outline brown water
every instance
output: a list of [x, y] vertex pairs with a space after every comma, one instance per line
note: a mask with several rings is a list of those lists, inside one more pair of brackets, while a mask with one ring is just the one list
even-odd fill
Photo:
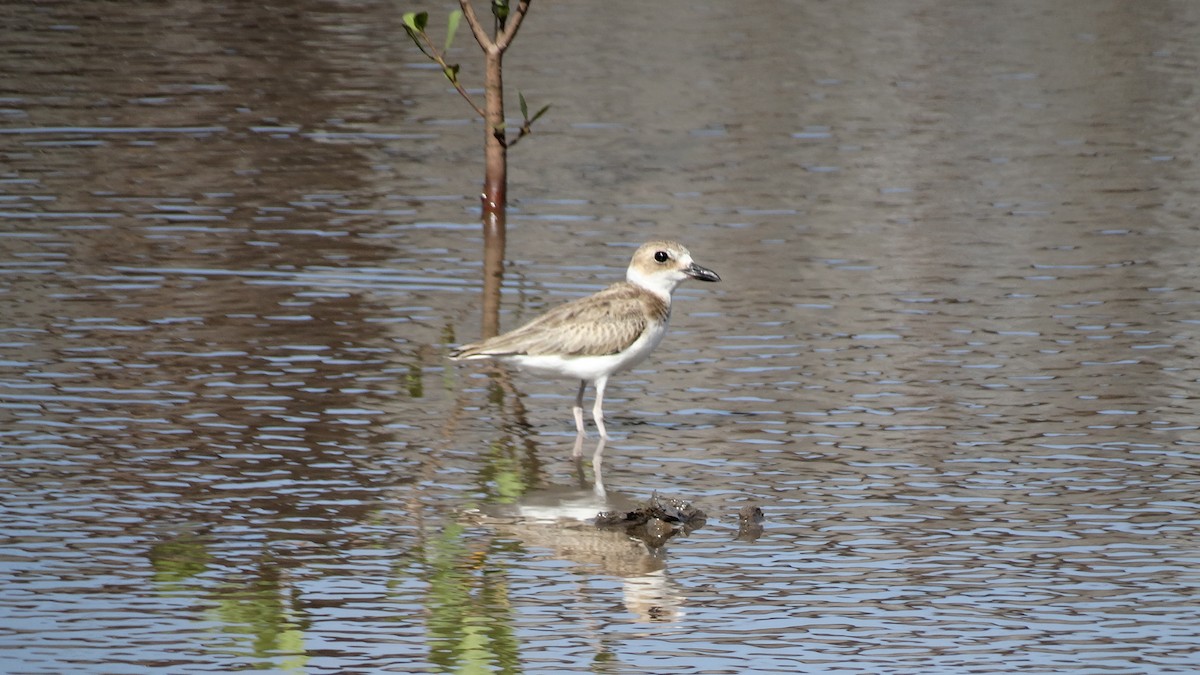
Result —
[[[1200, 413], [1197, 129], [1200, 7], [1190, 2], [1052, 2], [536, 3], [507, 61], [507, 84], [550, 112], [512, 153], [511, 222], [503, 326], [620, 278], [633, 245], [659, 235], [680, 239], [725, 281], [680, 288], [670, 334], [651, 359], [609, 384], [603, 499], [594, 492], [592, 469], [570, 463], [572, 384], [447, 363], [447, 346], [478, 337], [480, 124], [404, 37], [395, 3], [307, 1], [286, 3], [5, 3], [0, 14], [0, 602], [0, 672], [435, 672], [1192, 673], [1200, 666]], [[687, 498], [709, 514], [705, 526], [652, 552], [622, 535], [559, 522], [658, 493]], [[754, 502], [767, 514], [761, 538], [736, 541], [738, 509]], [[456, 51], [469, 86], [478, 84], [476, 52], [464, 33]]]

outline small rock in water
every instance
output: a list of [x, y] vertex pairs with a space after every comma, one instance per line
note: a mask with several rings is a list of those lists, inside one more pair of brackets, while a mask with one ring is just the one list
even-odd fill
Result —
[[740, 508], [738, 516], [739, 522], [739, 531], [734, 540], [753, 541], [762, 535], [764, 529], [763, 524], [765, 517], [761, 508], [753, 503]]

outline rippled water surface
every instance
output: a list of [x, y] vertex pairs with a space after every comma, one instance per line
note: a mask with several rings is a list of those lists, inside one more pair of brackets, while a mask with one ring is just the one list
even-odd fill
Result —
[[[509, 89], [552, 109], [510, 154], [512, 208], [501, 324], [511, 328], [547, 307], [620, 279], [634, 245], [657, 235], [678, 238], [724, 281], [678, 290], [671, 332], [651, 359], [609, 383], [602, 497], [591, 466], [571, 463], [573, 384], [446, 360], [449, 347], [479, 336], [481, 124], [402, 33], [401, 7], [389, 2], [114, 3], [81, 0], [0, 7], [0, 542], [0, 673], [164, 672], [1045, 673], [1194, 673], [1200, 663], [1200, 396], [1197, 136], [1200, 6], [1187, 2], [1032, 2], [536, 3], [505, 63]], [[688, 500], [708, 514], [706, 524], [657, 548], [577, 520], [658, 494]], [[454, 51], [469, 87], [478, 87], [478, 54], [464, 33]], [[766, 515], [762, 536], [738, 536], [738, 509], [756, 503]], [[449, 4], [423, 7], [442, 26]]]

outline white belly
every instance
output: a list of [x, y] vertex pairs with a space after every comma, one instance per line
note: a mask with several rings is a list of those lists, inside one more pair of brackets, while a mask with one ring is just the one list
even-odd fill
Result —
[[568, 357], [553, 355], [503, 357], [507, 361], [513, 363], [523, 369], [551, 376], [590, 381], [625, 370], [643, 361], [658, 345], [666, 333], [667, 321], [648, 329], [625, 351], [609, 355]]

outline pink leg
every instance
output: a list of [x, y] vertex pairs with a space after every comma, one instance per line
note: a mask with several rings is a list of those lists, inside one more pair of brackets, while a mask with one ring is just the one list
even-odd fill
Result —
[[609, 437], [604, 426], [602, 404], [607, 381], [607, 377], [602, 376], [596, 379], [594, 383], [596, 394], [595, 403], [593, 409], [593, 418], [597, 426], [601, 439], [607, 440]]
[[586, 381], [581, 381], [572, 411], [577, 430], [577, 436], [573, 451], [572, 456], [577, 458], [581, 456], [582, 452], [582, 443], [585, 436], [585, 430], [583, 418], [583, 397], [586, 386]]

